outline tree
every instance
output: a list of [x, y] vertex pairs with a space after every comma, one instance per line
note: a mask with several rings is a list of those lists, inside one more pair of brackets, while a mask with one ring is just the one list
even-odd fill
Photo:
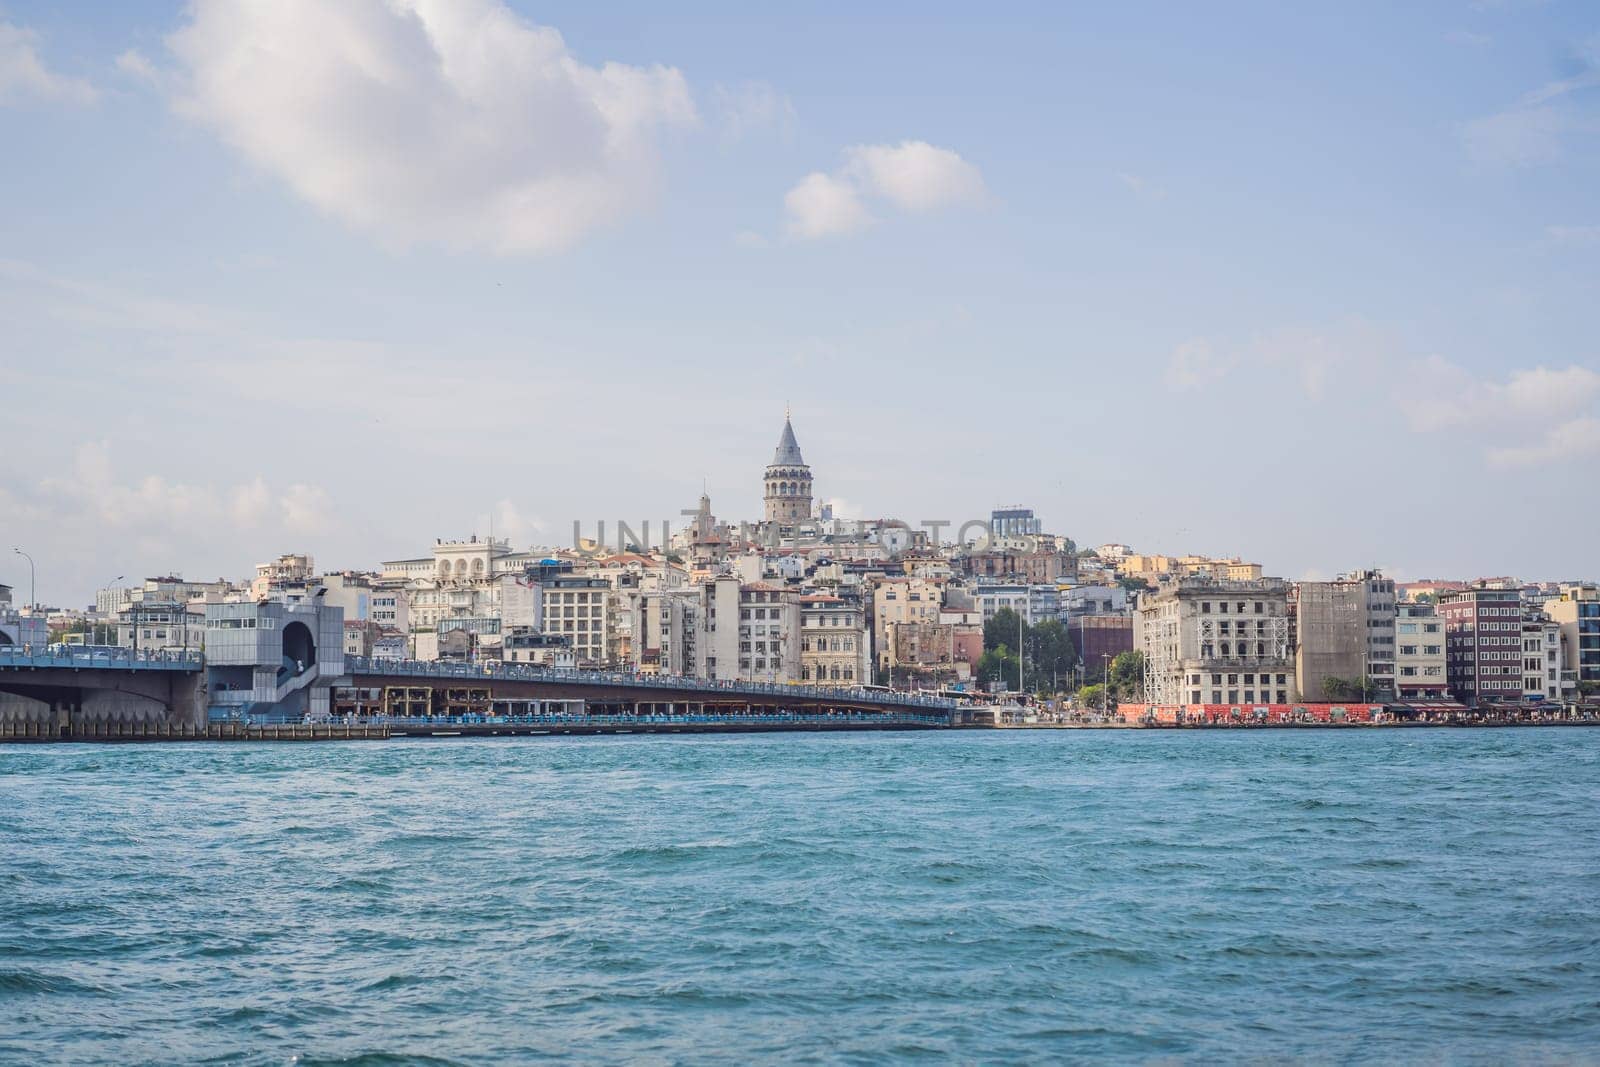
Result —
[[984, 623], [984, 647], [986, 651], [993, 650], [1003, 646], [1013, 649], [1018, 647], [1020, 617], [1016, 611], [1010, 608], [1001, 608]]
[[1141, 577], [1129, 576], [1125, 576], [1117, 578], [1117, 584], [1123, 588], [1126, 592], [1141, 592], [1149, 589], [1149, 584], [1147, 580]]
[[1078, 707], [1086, 709], [1092, 708], [1099, 709], [1104, 704], [1106, 691], [1104, 686], [1100, 684], [1094, 684], [1080, 688], [1076, 696]]
[[979, 683], [986, 686], [998, 681], [1010, 686], [1015, 683], [1017, 676], [1017, 659], [1008, 647], [1002, 645], [998, 648], [986, 651], [979, 660], [977, 667], [977, 678]]
[[1024, 671], [1033, 688], [1041, 691], [1048, 687], [1051, 692], [1070, 676], [1078, 660], [1078, 653], [1065, 626], [1057, 619], [1048, 619], [1027, 630], [1027, 659], [1024, 665]]
[[1117, 655], [1110, 665], [1110, 681], [1113, 693], [1117, 698], [1133, 700], [1139, 698], [1143, 691], [1144, 658], [1141, 651], [1126, 651]]
[[1322, 687], [1325, 697], [1331, 700], [1359, 700], [1364, 696], [1365, 688], [1361, 679], [1351, 680], [1329, 675], [1322, 678]]

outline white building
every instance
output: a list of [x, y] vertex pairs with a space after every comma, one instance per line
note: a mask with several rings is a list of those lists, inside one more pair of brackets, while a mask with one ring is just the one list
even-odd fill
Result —
[[1561, 624], [1542, 614], [1524, 617], [1522, 628], [1523, 695], [1525, 700], [1560, 701], [1572, 696], [1563, 685], [1564, 663]]
[[1146, 699], [1153, 703], [1238, 705], [1288, 703], [1297, 697], [1294, 651], [1289, 636], [1288, 583], [1277, 579], [1238, 580], [1188, 577], [1166, 580], [1142, 597], [1135, 618], [1135, 648], [1144, 653]]
[[1396, 644], [1394, 666], [1397, 698], [1403, 702], [1418, 700], [1443, 700], [1449, 697], [1443, 620], [1439, 618], [1432, 604], [1397, 603], [1395, 628]]
[[800, 619], [797, 595], [770, 583], [741, 583], [736, 575], [720, 575], [702, 585], [695, 653], [699, 677], [775, 683], [798, 681], [800, 669]]
[[603, 579], [574, 574], [563, 574], [541, 579], [545, 634], [564, 636], [570, 644], [577, 663], [581, 666], [608, 665], [608, 634], [611, 628], [611, 585]]
[[871, 680], [871, 658], [864, 613], [858, 604], [833, 595], [814, 594], [799, 596], [800, 628], [800, 682], [847, 686], [858, 685]]
[[147, 652], [171, 650], [184, 651], [199, 651], [204, 649], [206, 628], [204, 606], [192, 610], [189, 604], [172, 601], [138, 600], [125, 606], [117, 615], [117, 642], [121, 647]]
[[1033, 612], [1034, 600], [1031, 587], [1025, 584], [980, 582], [974, 587], [973, 596], [985, 622], [992, 618], [999, 611], [1008, 609], [1020, 615], [1031, 626], [1035, 620]]

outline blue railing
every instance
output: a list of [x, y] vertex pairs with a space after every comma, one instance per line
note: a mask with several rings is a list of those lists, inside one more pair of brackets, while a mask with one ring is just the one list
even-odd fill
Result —
[[344, 660], [346, 674], [356, 673], [381, 675], [540, 682], [782, 697], [793, 699], [815, 699], [949, 710], [955, 706], [953, 701], [923, 694], [872, 689], [715, 680], [614, 671], [599, 671], [500, 663], [449, 663], [438, 661], [377, 660], [347, 655]]
[[514, 725], [597, 725], [644, 726], [656, 724], [715, 725], [760, 724], [849, 724], [880, 725], [901, 723], [948, 724], [948, 715], [940, 714], [851, 712], [831, 715], [799, 712], [775, 712], [743, 714], [623, 714], [553, 713], [518, 715], [404, 716], [339, 717], [333, 721], [407, 726]]
[[103, 669], [197, 671], [205, 666], [202, 652], [173, 650], [135, 652], [129, 649], [82, 652], [67, 650], [28, 650], [20, 646], [0, 646], [0, 667], [23, 667], [49, 669]]

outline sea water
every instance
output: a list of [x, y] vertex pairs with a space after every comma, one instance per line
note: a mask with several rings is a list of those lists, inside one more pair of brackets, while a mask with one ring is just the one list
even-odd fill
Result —
[[0, 1061], [23, 1063], [518, 1063], [536, 1059], [654, 1063], [1289, 1059], [1321, 1062], [1600, 1061], [1600, 730], [1043, 731], [298, 743], [0, 746]]

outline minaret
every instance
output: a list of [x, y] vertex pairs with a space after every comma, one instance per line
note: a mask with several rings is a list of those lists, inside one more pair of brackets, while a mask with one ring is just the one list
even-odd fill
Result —
[[790, 525], [808, 521], [812, 518], [812, 475], [802, 456], [787, 411], [785, 425], [772, 462], [765, 470], [765, 518], [767, 522]]

